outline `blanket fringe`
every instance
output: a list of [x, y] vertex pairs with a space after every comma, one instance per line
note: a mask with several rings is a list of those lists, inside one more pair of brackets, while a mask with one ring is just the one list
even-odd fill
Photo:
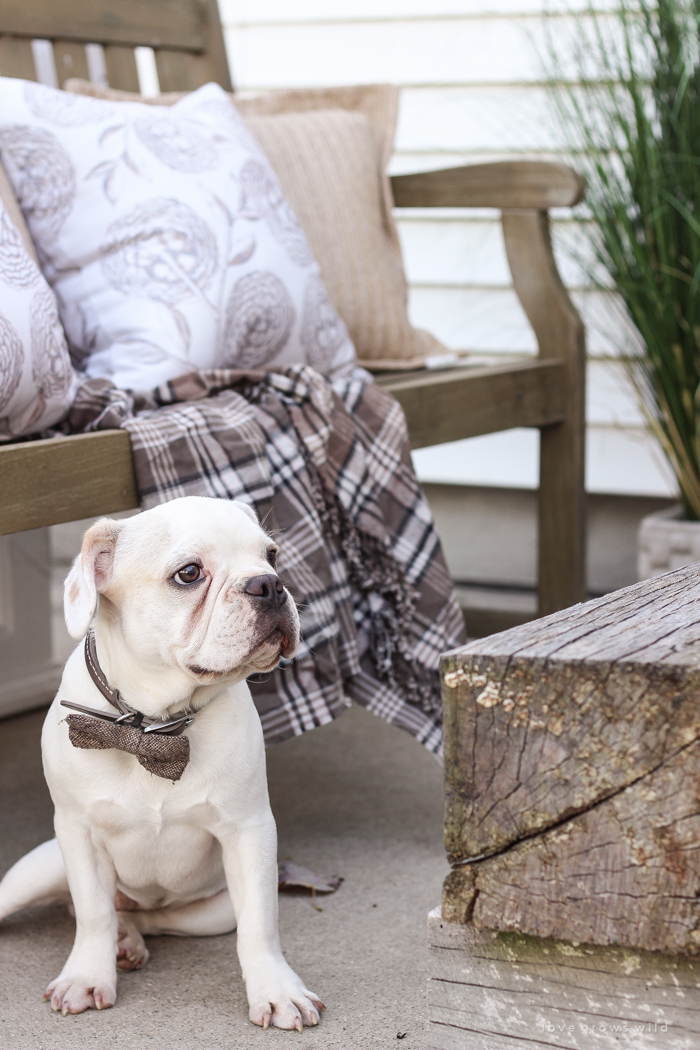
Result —
[[380, 680], [401, 691], [407, 701], [431, 716], [442, 711], [439, 672], [426, 668], [415, 659], [409, 639], [409, 629], [419, 595], [386, 543], [359, 528], [352, 520], [349, 513], [335, 492], [331, 492], [306, 443], [295, 428], [311, 482], [314, 501], [322, 523], [338, 541], [348, 567], [350, 581], [365, 598], [371, 613], [371, 633], [369, 648]]

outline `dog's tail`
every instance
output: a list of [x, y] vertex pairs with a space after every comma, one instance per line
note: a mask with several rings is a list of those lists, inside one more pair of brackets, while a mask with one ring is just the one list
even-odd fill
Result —
[[70, 901], [70, 895], [64, 861], [56, 838], [43, 843], [27, 854], [11, 867], [0, 883], [0, 920], [28, 906]]

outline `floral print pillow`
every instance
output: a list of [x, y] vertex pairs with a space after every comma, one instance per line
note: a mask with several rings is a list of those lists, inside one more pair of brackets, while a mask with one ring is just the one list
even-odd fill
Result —
[[73, 399], [77, 384], [77, 377], [72, 367], [54, 296], [33, 259], [29, 255], [23, 240], [0, 200], [0, 442], [42, 431], [59, 422], [67, 413]]
[[343, 322], [329, 300], [309, 244], [267, 160], [222, 88], [209, 83], [170, 107], [93, 99], [18, 80], [0, 78], [0, 154], [28, 223], [45, 276], [54, 290], [74, 362], [91, 377], [106, 377], [122, 388], [153, 387], [197, 367], [269, 368], [304, 362], [331, 377], [350, 373], [356, 354]]

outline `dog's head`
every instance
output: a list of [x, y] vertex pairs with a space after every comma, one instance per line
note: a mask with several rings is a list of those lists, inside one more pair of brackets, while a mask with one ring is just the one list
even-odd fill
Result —
[[125, 520], [101, 519], [85, 533], [82, 550], [65, 582], [64, 604], [67, 627], [75, 639], [83, 637], [94, 615], [121, 632], [129, 652], [146, 668], [177, 667], [198, 684], [211, 684], [224, 678], [240, 680], [253, 673], [271, 671], [281, 658], [295, 655], [299, 640], [299, 620], [295, 605], [276, 572], [277, 545], [264, 533], [252, 509], [242, 502], [186, 496]]

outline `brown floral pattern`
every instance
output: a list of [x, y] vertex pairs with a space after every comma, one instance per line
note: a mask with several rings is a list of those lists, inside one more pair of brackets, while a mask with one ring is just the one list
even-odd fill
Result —
[[219, 159], [218, 152], [210, 136], [205, 135], [194, 121], [178, 120], [168, 116], [159, 115], [155, 117], [145, 117], [134, 121], [134, 129], [139, 139], [161, 162], [175, 170], [190, 173], [197, 173], [205, 171], [215, 166]]
[[252, 368], [264, 365], [279, 353], [289, 338], [295, 314], [290, 296], [281, 280], [272, 273], [254, 271], [241, 278], [234, 286], [228, 304], [224, 340], [224, 357], [226, 364], [244, 368]]
[[263, 217], [267, 220], [274, 235], [292, 260], [300, 266], [309, 266], [313, 261], [313, 254], [303, 231], [277, 180], [273, 176], [271, 170], [258, 161], [249, 159], [244, 165], [241, 171], [241, 183], [243, 195], [243, 209], [252, 217]]
[[20, 204], [29, 224], [51, 240], [58, 234], [73, 206], [76, 189], [75, 171], [71, 159], [56, 137], [44, 129], [19, 125], [0, 129], [0, 151]]
[[323, 281], [315, 274], [310, 276], [306, 285], [300, 339], [306, 352], [308, 364], [321, 371], [326, 362], [333, 359], [334, 354], [349, 338], [346, 326], [328, 298]]
[[207, 225], [189, 206], [172, 199], [152, 199], [138, 205], [109, 228], [109, 240], [101, 249], [102, 268], [109, 282], [121, 292], [173, 304], [204, 289], [212, 278], [217, 266], [217, 241]]
[[4, 411], [9, 405], [16, 391], [22, 376], [24, 361], [24, 353], [22, 342], [13, 326], [6, 318], [0, 315], [0, 412]]
[[70, 387], [73, 375], [64, 333], [60, 322], [55, 297], [48, 288], [35, 294], [31, 304], [31, 330], [32, 372], [34, 381], [41, 395], [46, 399], [65, 394]]
[[0, 276], [9, 284], [18, 287], [27, 287], [37, 282], [40, 278], [40, 271], [30, 256], [20, 234], [4, 209], [0, 213]]

